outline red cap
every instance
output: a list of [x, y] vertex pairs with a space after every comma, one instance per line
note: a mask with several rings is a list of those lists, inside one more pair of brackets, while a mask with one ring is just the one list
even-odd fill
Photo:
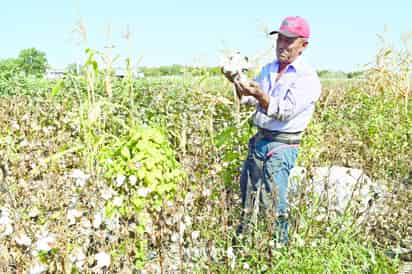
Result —
[[283, 20], [279, 29], [280, 30], [276, 30], [269, 33], [270, 35], [278, 33], [288, 37], [298, 37], [309, 38], [310, 36], [310, 30], [309, 25], [306, 20], [301, 17], [297, 16], [288, 16]]

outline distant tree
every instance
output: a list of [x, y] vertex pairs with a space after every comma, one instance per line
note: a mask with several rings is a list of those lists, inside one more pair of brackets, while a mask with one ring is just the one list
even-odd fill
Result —
[[66, 66], [68, 67], [65, 68], [65, 72], [70, 74], [77, 75], [81, 73], [83, 69], [83, 66], [79, 65], [75, 63], [72, 63]]
[[355, 72], [351, 72], [347, 73], [347, 78], [351, 79], [352, 78], [356, 78], [360, 77], [364, 75], [364, 72], [362, 71], [353, 71]]
[[330, 71], [328, 70], [318, 70], [317, 72], [319, 77], [321, 77], [321, 78], [326, 76], [330, 74]]
[[177, 75], [182, 75], [186, 73], [195, 76], [208, 76], [221, 75], [220, 67], [199, 67], [187, 66], [176, 64], [168, 66], [150, 67], [141, 67], [140, 69], [146, 77], [152, 76], [156, 76], [156, 77], [160, 76]]
[[20, 51], [19, 56], [18, 54], [17, 62], [21, 69], [28, 75], [33, 75], [40, 76], [44, 74], [47, 68], [48, 64], [47, 58], [45, 53], [34, 48], [27, 48], [29, 49], [24, 49]]
[[12, 76], [16, 74], [21, 73], [21, 69], [16, 59], [11, 58], [7, 58], [9, 59], [0, 60], [0, 76], [4, 79], [8, 79], [12, 77]]

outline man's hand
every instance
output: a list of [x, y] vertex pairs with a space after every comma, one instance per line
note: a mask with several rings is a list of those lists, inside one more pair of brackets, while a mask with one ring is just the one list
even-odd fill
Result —
[[256, 98], [259, 103], [259, 104], [263, 109], [267, 110], [269, 105], [270, 99], [270, 97], [262, 90], [257, 82], [253, 81], [244, 82], [242, 81], [234, 81], [234, 84], [236, 88], [238, 94], [240, 93], [241, 95], [248, 96], [252, 96]]
[[241, 98], [243, 94], [241, 93], [240, 89], [236, 86], [235, 82], [238, 82], [240, 77], [239, 76], [238, 74], [233, 74], [233, 72], [229, 71], [225, 71], [223, 67], [221, 67], [221, 71], [222, 73], [229, 81], [235, 85], [235, 87], [236, 93], [239, 99]]
[[230, 82], [234, 83], [234, 81], [236, 74], [233, 74], [233, 73], [229, 71], [225, 71], [223, 67], [221, 67], [221, 71], [223, 75], [224, 73], [224, 75]]
[[254, 81], [242, 82], [244, 81], [234, 81], [234, 84], [237, 90], [243, 95], [248, 96], [252, 96], [256, 97], [262, 94], [263, 92], [260, 87], [258, 83]]

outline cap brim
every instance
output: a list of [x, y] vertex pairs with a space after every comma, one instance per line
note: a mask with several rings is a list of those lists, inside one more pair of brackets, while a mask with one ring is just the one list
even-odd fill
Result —
[[277, 30], [270, 32], [269, 35], [280, 34], [287, 37], [292, 38], [300, 37], [299, 35], [286, 31], [280, 31]]

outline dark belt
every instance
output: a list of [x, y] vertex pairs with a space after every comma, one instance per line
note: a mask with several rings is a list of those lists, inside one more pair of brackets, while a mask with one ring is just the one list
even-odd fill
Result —
[[258, 134], [262, 136], [266, 139], [273, 142], [276, 142], [288, 144], [300, 144], [301, 139], [302, 135], [303, 132], [296, 132], [292, 133], [286, 132], [272, 131], [265, 129], [263, 129], [259, 128]]

